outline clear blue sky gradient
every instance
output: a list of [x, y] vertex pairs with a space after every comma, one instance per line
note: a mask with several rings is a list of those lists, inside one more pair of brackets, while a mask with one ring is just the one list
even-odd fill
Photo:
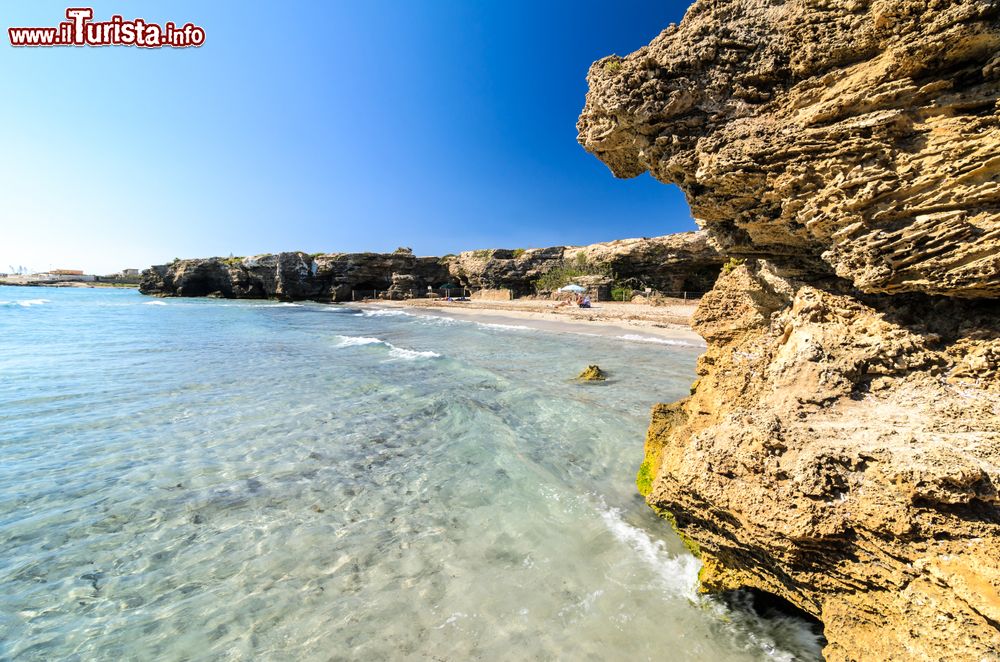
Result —
[[40, 269], [63, 267], [101, 273], [188, 257], [300, 250], [311, 252], [389, 250], [405, 244], [420, 254], [436, 255], [476, 248], [578, 244], [694, 229], [683, 194], [646, 176], [621, 182], [576, 143], [575, 122], [586, 95], [585, 74], [591, 62], [610, 53], [626, 54], [647, 43], [671, 22], [679, 21], [689, 3], [642, 0], [551, 2], [516, 0], [477, 2], [471, 0], [282, 2], [185, 2], [109, 1], [93, 4], [97, 20], [117, 13], [154, 22], [193, 22], [206, 28], [207, 42], [201, 49], [71, 48], [12, 49], [6, 37], [7, 26], [55, 26], [64, 16], [66, 2], [27, 0], [2, 5], [4, 102], [0, 107], [0, 143], [4, 151], [0, 173], [0, 273], [11, 264]]

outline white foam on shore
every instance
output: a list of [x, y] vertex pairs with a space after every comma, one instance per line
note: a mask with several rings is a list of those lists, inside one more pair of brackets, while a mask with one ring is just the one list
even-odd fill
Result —
[[438, 358], [443, 355], [432, 351], [422, 351], [403, 348], [398, 347], [387, 341], [378, 338], [370, 337], [336, 336], [341, 340], [337, 347], [345, 347], [375, 345], [382, 345], [388, 348], [390, 356], [396, 359], [405, 360], [414, 360], [424, 358]]
[[[587, 332], [573, 326], [584, 326], [576, 320], [542, 320], [535, 324], [523, 324], [480, 321], [472, 318], [457, 315], [464, 311], [455, 311], [456, 315], [436, 314], [420, 309], [418, 313], [391, 308], [380, 308], [364, 309], [350, 308], [350, 310], [368, 317], [407, 317], [428, 325], [441, 325], [470, 324], [481, 329], [501, 331], [537, 331], [553, 333], [563, 333], [591, 337], [615, 338], [629, 342], [639, 342], [672, 347], [702, 349], [706, 346], [696, 340], [685, 340], [649, 335], [629, 333], [617, 335], [613, 331], [601, 333]], [[501, 313], [493, 317], [502, 317]]]
[[769, 659], [779, 662], [795, 662], [803, 652], [810, 657], [820, 658], [822, 646], [820, 638], [805, 621], [791, 616], [773, 616], [766, 619], [755, 614], [748, 604], [743, 608], [734, 611], [722, 603], [698, 594], [698, 574], [702, 563], [692, 555], [675, 556], [668, 552], [663, 540], [654, 540], [644, 531], [625, 522], [619, 509], [608, 507], [602, 502], [599, 507], [601, 517], [614, 537], [629, 546], [638, 556], [655, 570], [667, 592], [674, 596], [685, 598], [695, 603], [732, 628], [751, 646], [761, 651]]
[[146, 301], [148, 302], [143, 302], [142, 306], [143, 305], [151, 305], [164, 306], [168, 305], [167, 303], [160, 301]]
[[524, 325], [519, 325], [495, 323], [473, 322], [479, 327], [488, 329], [509, 330], [528, 330], [530, 331], [537, 330], [532, 327]]
[[380, 308], [362, 310], [362, 314], [367, 317], [385, 317], [406, 316], [413, 317], [413, 314], [403, 311], [394, 309]]
[[665, 338], [650, 336], [644, 336], [636, 334], [626, 334], [617, 337], [620, 339], [635, 342], [642, 342], [674, 346], [693, 347], [699, 347], [696, 344], [680, 340]]
[[625, 522], [619, 509], [608, 507], [602, 503], [599, 509], [602, 520], [615, 538], [629, 546], [640, 558], [654, 569], [669, 593], [676, 596], [697, 600], [698, 573], [701, 565], [700, 561], [691, 555], [670, 555], [663, 540], [654, 540], [644, 531]]

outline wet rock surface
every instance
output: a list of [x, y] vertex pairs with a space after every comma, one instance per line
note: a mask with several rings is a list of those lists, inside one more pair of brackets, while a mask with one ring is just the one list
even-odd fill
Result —
[[585, 382], [592, 382], [607, 381], [607, 374], [597, 365], [590, 365], [577, 376], [577, 380]]

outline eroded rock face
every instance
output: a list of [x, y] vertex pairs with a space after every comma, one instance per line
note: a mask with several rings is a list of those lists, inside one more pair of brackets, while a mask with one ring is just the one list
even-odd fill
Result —
[[700, 579], [707, 590], [755, 587], [784, 597], [824, 621], [830, 660], [987, 659], [1000, 648], [1000, 514], [995, 486], [1000, 482], [1000, 305], [995, 301], [969, 301], [919, 295], [859, 295], [782, 278], [765, 264], [747, 264], [726, 274], [699, 307], [693, 326], [709, 343], [690, 399], [655, 410], [641, 475], [653, 480], [640, 485], [652, 507], [671, 514], [678, 529], [698, 546], [705, 565]]
[[289, 300], [351, 300], [352, 290], [369, 294], [376, 289], [395, 299], [424, 294], [428, 285], [436, 289], [450, 282], [472, 289], [509, 289], [517, 296], [535, 294], [535, 282], [547, 272], [579, 260], [605, 267], [622, 280], [633, 279], [633, 286], [643, 285], [665, 292], [704, 292], [711, 288], [725, 260], [711, 244], [704, 232], [689, 232], [653, 238], [628, 239], [582, 247], [554, 247], [535, 249], [493, 249], [469, 251], [443, 258], [414, 256], [411, 250], [402, 248], [390, 254], [372, 253], [336, 253], [311, 255], [299, 252], [260, 255], [243, 258], [217, 258], [178, 260], [171, 264], [154, 266], [142, 273], [140, 292], [162, 296], [204, 296], [217, 293], [226, 298], [277, 298]]
[[162, 296], [204, 296], [216, 293], [227, 298], [276, 298], [286, 300], [319, 300], [342, 301], [351, 299], [352, 291], [388, 290], [395, 284], [398, 293], [404, 284], [423, 291], [428, 285], [436, 287], [446, 282], [450, 276], [446, 265], [437, 258], [416, 257], [409, 253], [397, 251], [391, 254], [363, 253], [341, 253], [313, 255], [297, 252], [258, 255], [244, 258], [216, 258], [179, 260], [169, 265], [155, 266], [143, 272], [140, 292]]
[[648, 287], [663, 292], [704, 292], [711, 288], [725, 260], [703, 232], [687, 232], [652, 238], [625, 239], [579, 247], [565, 246], [520, 250], [501, 249], [464, 252], [449, 259], [450, 269], [455, 280], [470, 288], [508, 288], [518, 295], [535, 294], [535, 281], [545, 274], [557, 268], [582, 262], [603, 268], [621, 282], [630, 281], [633, 287]]
[[703, 559], [702, 585], [709, 591], [751, 586], [782, 596], [823, 620], [829, 660], [1000, 660], [1000, 387], [1000, 80], [1000, 5], [994, 1], [874, 0], [698, 0], [684, 20], [632, 55], [598, 61], [590, 71], [591, 90], [579, 122], [580, 142], [622, 177], [648, 172], [685, 190], [695, 216], [727, 254], [747, 261], [726, 271], [700, 306], [693, 325], [708, 343], [690, 399], [655, 408], [637, 483], [651, 505], [665, 515]]
[[646, 47], [624, 58], [610, 57], [595, 63], [589, 74], [590, 92], [578, 125], [580, 142], [622, 178], [649, 172], [661, 181], [679, 184], [687, 194], [693, 212], [728, 254], [767, 258], [787, 275], [836, 274], [867, 292], [927, 292], [970, 297], [1000, 295], [1000, 155], [1000, 117], [996, 106], [1000, 84], [1000, 5], [994, 0], [853, 0], [835, 3], [806, 0], [704, 0], [695, 3], [680, 26], [669, 28]]

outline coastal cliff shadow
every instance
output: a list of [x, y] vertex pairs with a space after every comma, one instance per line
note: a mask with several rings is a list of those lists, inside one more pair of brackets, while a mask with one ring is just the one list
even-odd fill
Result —
[[713, 597], [726, 606], [736, 618], [742, 618], [755, 623], [758, 629], [766, 632], [775, 640], [791, 638], [799, 640], [808, 639], [818, 653], [828, 644], [823, 632], [823, 624], [820, 620], [782, 597], [753, 588], [743, 588], [718, 594]]
[[854, 294], [857, 299], [880, 313], [885, 320], [929, 340], [929, 345], [945, 346], [970, 335], [1000, 337], [1000, 325], [996, 324], [1000, 316], [1000, 299], [960, 299], [949, 297], [911, 293], [909, 294], [883, 295]]

